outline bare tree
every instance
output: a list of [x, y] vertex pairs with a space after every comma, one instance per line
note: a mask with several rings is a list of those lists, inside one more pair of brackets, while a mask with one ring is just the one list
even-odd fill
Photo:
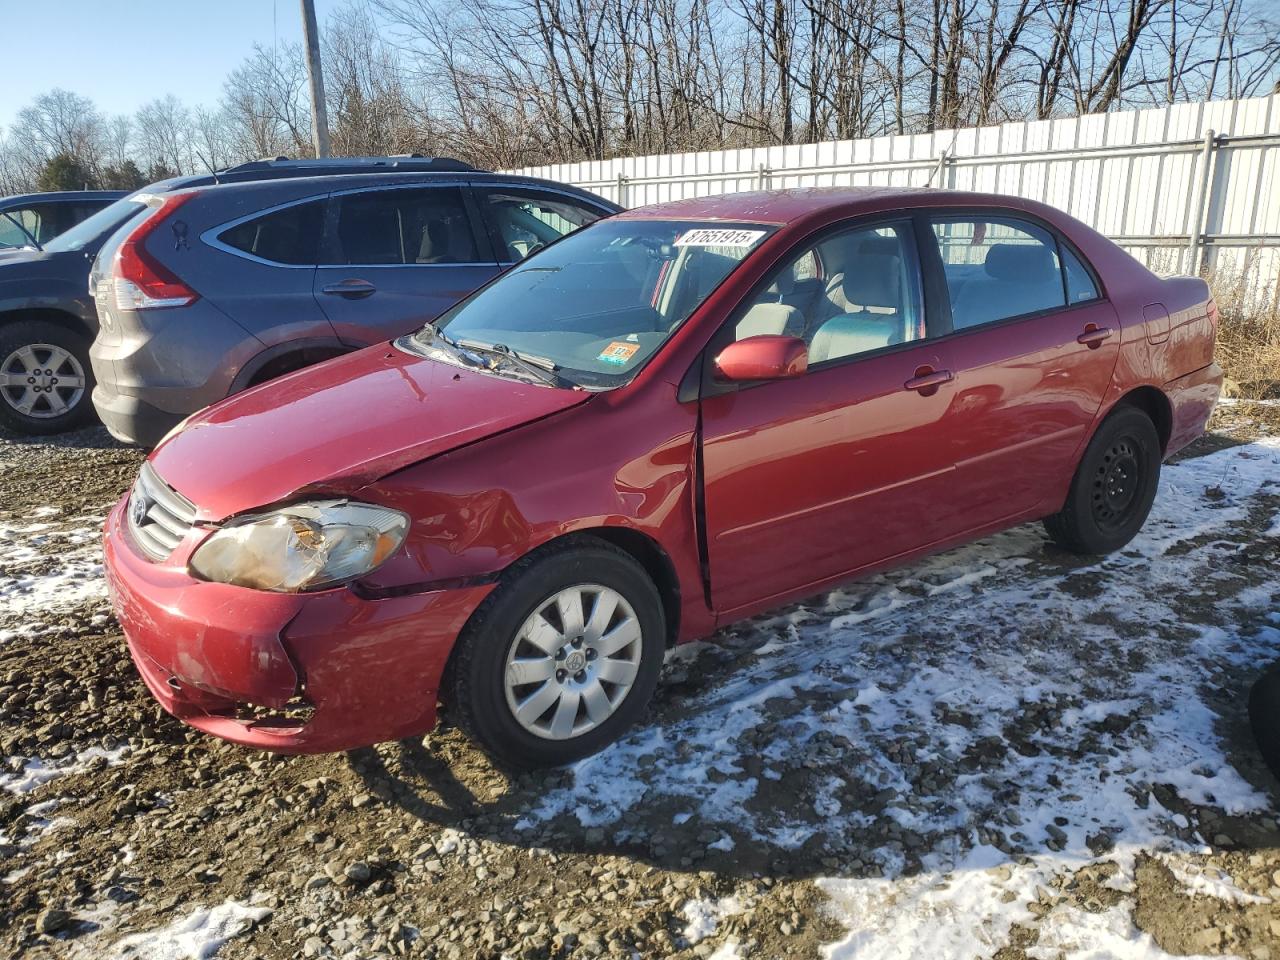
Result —
[[306, 156], [311, 155], [310, 114], [305, 97], [306, 72], [301, 47], [295, 43], [272, 50], [256, 44], [253, 54], [239, 67], [232, 71], [225, 83], [222, 104], [232, 140], [239, 154], [256, 157], [283, 155]]
[[142, 158], [146, 167], [167, 170], [180, 176], [192, 171], [191, 145], [193, 129], [189, 112], [174, 95], [169, 95], [149, 102], [139, 109], [135, 117], [135, 126]]

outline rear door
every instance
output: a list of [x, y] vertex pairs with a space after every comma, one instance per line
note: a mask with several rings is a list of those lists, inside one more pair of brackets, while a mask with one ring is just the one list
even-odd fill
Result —
[[762, 283], [757, 294], [737, 311], [720, 343], [765, 334], [797, 335], [809, 342], [809, 371], [797, 378], [732, 387], [703, 384], [702, 433], [707, 546], [713, 604], [725, 616], [767, 604], [769, 598], [853, 572], [929, 544], [939, 536], [934, 512], [948, 495], [952, 466], [943, 424], [954, 398], [951, 384], [929, 379], [941, 365], [934, 343], [927, 335], [917, 243], [909, 220], [847, 229], [801, 249]]
[[[206, 231], [202, 237], [205, 243], [229, 257], [190, 256], [181, 242], [173, 243], [173, 268], [214, 305], [268, 346], [288, 342], [333, 342], [333, 331], [314, 297], [313, 286], [324, 223], [327, 196], [323, 194], [264, 208]], [[256, 192], [267, 192], [263, 186], [253, 190], [236, 190], [228, 195], [253, 209]], [[208, 192], [218, 211], [226, 208], [214, 191]]]
[[498, 273], [499, 269], [479, 222], [467, 184], [454, 183], [371, 188], [333, 194], [325, 246], [314, 280], [315, 295], [341, 340], [353, 345], [369, 344], [407, 334], [433, 319]]
[[1049, 502], [1051, 493], [1062, 490], [1109, 385], [1118, 355], [1120, 337], [1116, 313], [1104, 297], [1096, 277], [1070, 245], [1046, 225], [1026, 218], [981, 211], [930, 214], [920, 233], [936, 244], [937, 258], [927, 257], [946, 277], [952, 333], [939, 341], [938, 348], [954, 378], [944, 432], [956, 469], [948, 514], [942, 515], [948, 536], [961, 535], [1035, 510], [1054, 511], [1062, 505]]

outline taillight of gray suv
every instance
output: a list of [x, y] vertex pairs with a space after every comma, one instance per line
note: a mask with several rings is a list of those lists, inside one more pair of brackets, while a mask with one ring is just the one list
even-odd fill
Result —
[[151, 447], [188, 414], [246, 388], [319, 361], [416, 330], [528, 253], [620, 208], [586, 191], [534, 179], [479, 172], [450, 160], [444, 170], [407, 173], [360, 173], [214, 185], [145, 199], [147, 212], [133, 220], [100, 250], [90, 281], [100, 324], [90, 355], [96, 382], [92, 402], [111, 433], [123, 441]]

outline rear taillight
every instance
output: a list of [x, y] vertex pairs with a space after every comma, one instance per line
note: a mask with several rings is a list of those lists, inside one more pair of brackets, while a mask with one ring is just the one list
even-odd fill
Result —
[[144, 242], [151, 233], [172, 215], [177, 208], [194, 196], [194, 192], [167, 196], [155, 212], [136, 227], [122, 243], [115, 254], [113, 268], [115, 304], [119, 310], [135, 310], [185, 306], [197, 300], [199, 295], [145, 250]]

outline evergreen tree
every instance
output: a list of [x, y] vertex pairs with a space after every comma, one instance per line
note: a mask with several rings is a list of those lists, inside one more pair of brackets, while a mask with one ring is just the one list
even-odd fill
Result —
[[98, 187], [97, 177], [88, 167], [76, 158], [66, 153], [59, 153], [46, 162], [37, 179], [37, 187], [41, 192], [72, 190], [94, 189]]

